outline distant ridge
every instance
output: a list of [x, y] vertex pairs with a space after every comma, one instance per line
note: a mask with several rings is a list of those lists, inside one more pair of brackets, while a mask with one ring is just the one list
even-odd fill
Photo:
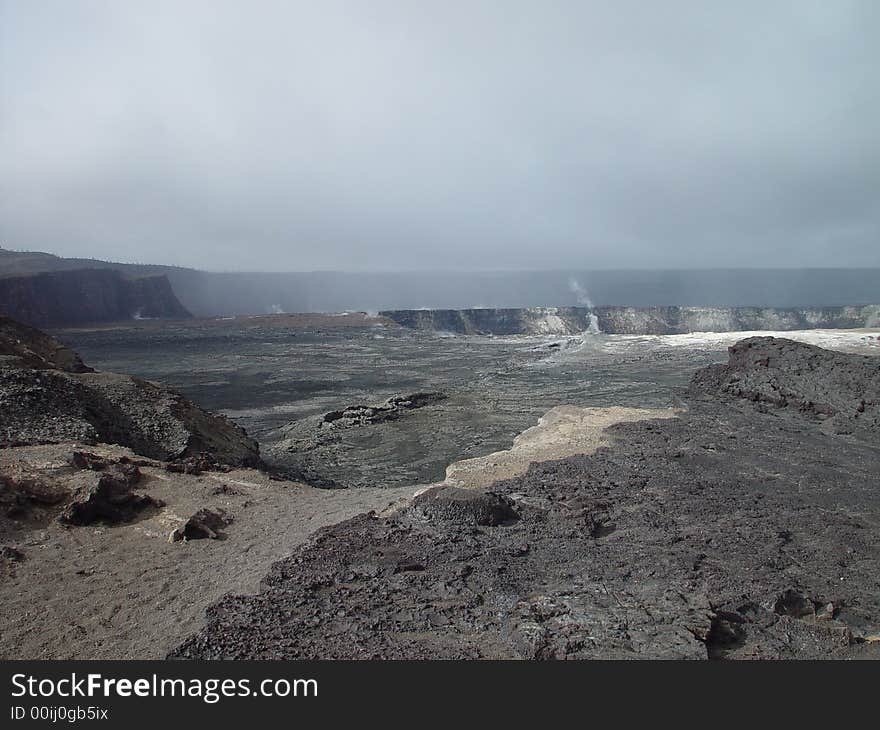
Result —
[[41, 252], [17, 252], [0, 249], [0, 278], [83, 268], [118, 270], [125, 278], [165, 275], [179, 301], [192, 314], [203, 317], [277, 313], [399, 310], [606, 306], [635, 307], [717, 307], [816, 308], [871, 304], [880, 301], [880, 269], [831, 268], [827, 269], [589, 270], [464, 272], [434, 271], [402, 272], [263, 272], [223, 273], [160, 265], [116, 263], [86, 259], [68, 259]]
[[34, 327], [57, 327], [135, 319], [183, 319], [192, 316], [178, 300], [166, 276], [160, 275], [127, 278], [120, 271], [109, 269], [72, 269], [0, 278], [0, 313]]

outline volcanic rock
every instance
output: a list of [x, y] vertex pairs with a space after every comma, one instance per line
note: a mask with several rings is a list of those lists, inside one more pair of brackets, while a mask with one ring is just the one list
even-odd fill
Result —
[[673, 334], [678, 333], [771, 330], [784, 331], [820, 328], [850, 328], [875, 326], [880, 315], [880, 306], [869, 305], [860, 307], [789, 308], [661, 306], [630, 307], [618, 306], [444, 309], [424, 310], [388, 310], [379, 314], [407, 328], [467, 334], [513, 335], [518, 334], [549, 334], [570, 335], [600, 331], [607, 334]]
[[13, 547], [6, 545], [0, 546], [0, 559], [11, 560], [9, 561], [20, 562], [25, 559], [25, 554], [21, 551]]
[[727, 364], [711, 366], [697, 373], [691, 384], [691, 394], [698, 397], [723, 398], [738, 398], [776, 408], [794, 409], [812, 418], [828, 421], [824, 429], [841, 434], [850, 434], [876, 442], [880, 433], [880, 358], [832, 352], [812, 345], [775, 337], [752, 337], [741, 341], [729, 348], [729, 360]]
[[233, 518], [220, 509], [215, 510], [204, 508], [196, 512], [184, 523], [173, 531], [169, 537], [169, 542], [185, 541], [199, 539], [224, 539], [222, 529], [232, 523]]
[[115, 322], [137, 318], [163, 318], [184, 319], [192, 316], [177, 299], [167, 276], [161, 275], [127, 277], [122, 272], [106, 269], [82, 268], [63, 271], [43, 272], [21, 276], [0, 276], [0, 312], [37, 327], [62, 326], [101, 322]]
[[0, 315], [0, 365], [4, 364], [39, 369], [55, 369], [72, 373], [94, 372], [85, 365], [77, 354], [51, 337], [40, 331], [4, 316]]
[[411, 513], [431, 522], [451, 521], [460, 524], [467, 524], [485, 526], [497, 526], [517, 519], [518, 515], [513, 501], [506, 497], [494, 493], [450, 487], [436, 487], [428, 490], [414, 499], [410, 508]]
[[53, 480], [44, 478], [38, 475], [19, 473], [0, 473], [0, 501], [7, 504], [19, 503], [25, 501], [35, 502], [44, 505], [53, 505], [58, 504], [70, 496], [70, 491], [64, 486]]
[[[497, 483], [467, 499], [457, 491], [431, 491], [396, 512], [364, 515], [327, 528], [269, 571], [258, 595], [226, 596], [209, 610], [205, 627], [171, 653], [172, 657], [205, 659], [426, 658], [880, 658], [880, 548], [880, 441], [866, 429], [861, 439], [836, 434], [800, 402], [828, 403], [839, 414], [874, 388], [874, 363], [853, 355], [832, 355], [773, 340], [732, 353], [733, 364], [697, 373], [687, 410], [675, 418], [635, 421], [608, 428], [609, 445], [590, 453], [532, 465], [525, 473]], [[785, 391], [786, 406], [743, 397], [727, 387], [736, 374], [758, 393], [774, 393], [767, 370]], [[518, 518], [493, 528], [480, 518], [503, 504], [515, 510]]]
[[[260, 466], [259, 446], [241, 428], [222, 416], [208, 413], [178, 393], [156, 383], [133, 377], [110, 373], [82, 372], [80, 361], [72, 354], [62, 354], [64, 349], [45, 335], [28, 327], [0, 327], [0, 351], [25, 352], [24, 367], [20, 357], [0, 367], [0, 447], [73, 441], [90, 444], [102, 442], [126, 446], [145, 456], [166, 461], [205, 455], [214, 462], [236, 466]], [[48, 353], [37, 362], [29, 353]], [[48, 368], [56, 363], [69, 369]]]
[[100, 473], [85, 470], [73, 476], [70, 481], [73, 492], [73, 498], [59, 517], [60, 522], [70, 525], [88, 525], [100, 520], [110, 523], [130, 522], [140, 511], [147, 507], [160, 507], [164, 505], [150, 496], [135, 494], [131, 489], [139, 482], [141, 475], [139, 469], [132, 465], [116, 465]]
[[398, 395], [388, 398], [385, 402], [375, 405], [352, 405], [340, 410], [330, 412], [324, 415], [321, 425], [334, 428], [344, 428], [367, 425], [397, 418], [405, 412], [431, 405], [446, 399], [446, 394], [434, 392], [422, 392], [405, 395]]

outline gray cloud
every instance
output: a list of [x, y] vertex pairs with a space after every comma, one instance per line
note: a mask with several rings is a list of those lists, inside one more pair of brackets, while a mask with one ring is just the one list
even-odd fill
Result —
[[105, 258], [235, 270], [532, 268], [880, 265], [880, 5], [874, 2], [573, 2], [460, 1], [433, 2], [65, 2], [0, 0], [0, 244]]

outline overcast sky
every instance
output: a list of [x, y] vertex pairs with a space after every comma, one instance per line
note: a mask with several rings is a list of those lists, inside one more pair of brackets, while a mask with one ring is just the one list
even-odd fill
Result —
[[0, 246], [116, 260], [179, 264], [218, 270], [348, 270], [880, 265], [880, 3], [839, 0], [640, 2], [438, 0], [266, 2], [0, 0]]

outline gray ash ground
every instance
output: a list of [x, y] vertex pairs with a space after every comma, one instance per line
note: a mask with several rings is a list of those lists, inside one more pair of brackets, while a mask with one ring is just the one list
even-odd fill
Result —
[[[489, 492], [436, 489], [391, 516], [363, 515], [325, 529], [269, 572], [257, 596], [226, 596], [208, 611], [208, 626], [171, 653], [183, 658], [880, 658], [880, 434], [876, 422], [880, 361], [766, 340], [749, 343], [731, 358], [731, 365], [698, 375], [688, 395], [689, 410], [679, 418], [619, 425], [611, 429], [616, 443], [593, 454], [533, 465], [524, 476], [494, 484]], [[826, 403], [812, 400], [818, 392], [833, 395]], [[862, 428], [837, 427], [855, 419]]]
[[[60, 332], [59, 337], [95, 368], [132, 374], [169, 384], [202, 406], [231, 417], [260, 442], [263, 459], [289, 476], [319, 486], [398, 486], [437, 482], [451, 462], [508, 448], [516, 434], [535, 424], [538, 418], [556, 405], [666, 407], [673, 402], [675, 389], [684, 386], [695, 368], [724, 359], [726, 346], [711, 342], [690, 348], [656, 347], [657, 338], [447, 337], [386, 326], [309, 330], [273, 326], [247, 327], [231, 322], [206, 328], [195, 322], [162, 327]], [[440, 391], [448, 396], [444, 401], [411, 411], [399, 419], [348, 429], [320, 429], [323, 414], [353, 405], [379, 403], [394, 395]]]

